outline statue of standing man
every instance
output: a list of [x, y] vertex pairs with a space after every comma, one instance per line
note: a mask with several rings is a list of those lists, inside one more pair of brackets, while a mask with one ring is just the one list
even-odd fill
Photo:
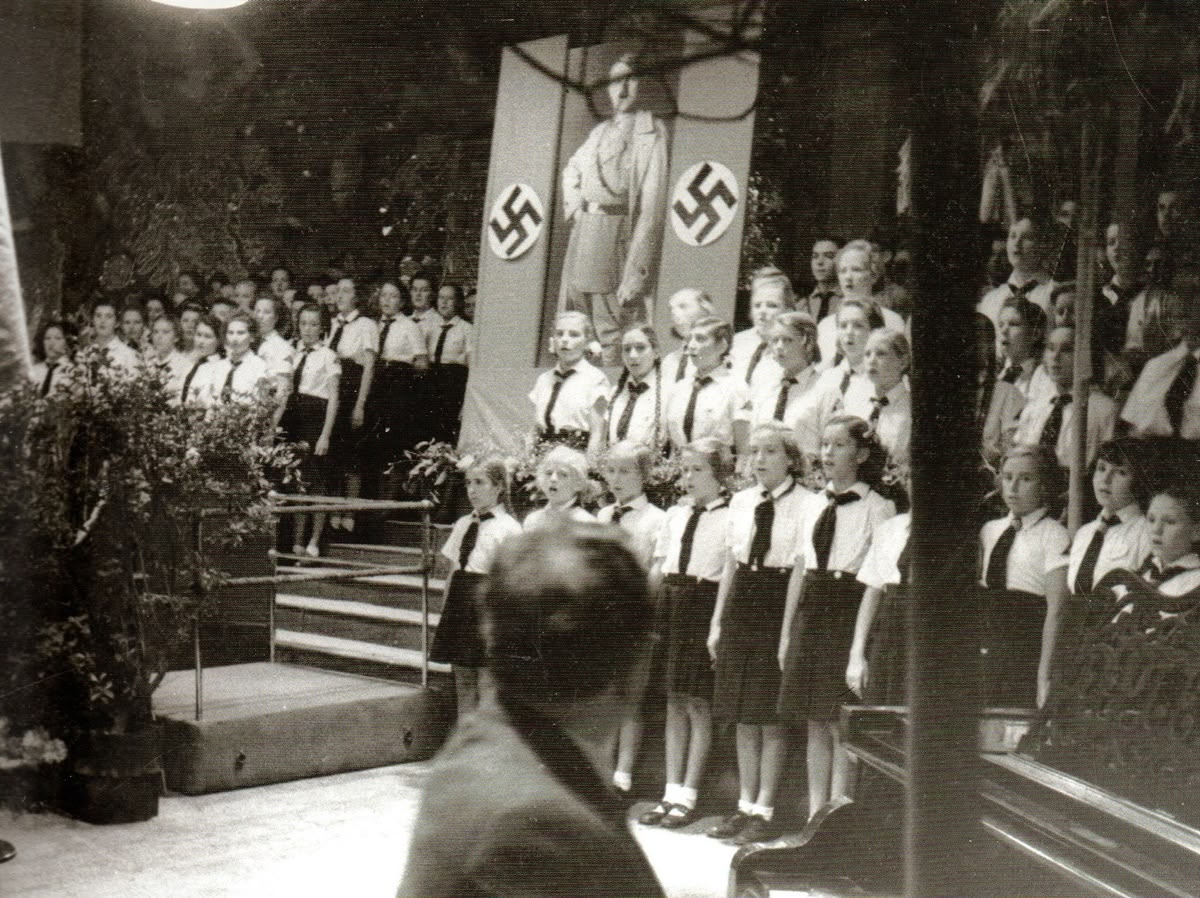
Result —
[[638, 81], [631, 56], [625, 55], [611, 66], [608, 90], [614, 114], [596, 126], [568, 162], [561, 176], [566, 216], [571, 228], [563, 272], [560, 305], [565, 310], [580, 310], [591, 317], [607, 364], [618, 364], [620, 335], [629, 326], [647, 320], [655, 286], [665, 211], [667, 167], [667, 130], [650, 111], [635, 109], [638, 93]]

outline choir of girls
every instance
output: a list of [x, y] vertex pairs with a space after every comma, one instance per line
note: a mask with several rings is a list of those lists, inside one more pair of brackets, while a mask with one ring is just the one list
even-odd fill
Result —
[[[378, 493], [381, 473], [422, 439], [456, 440], [467, 371], [474, 354], [474, 327], [463, 316], [464, 290], [420, 273], [412, 280], [412, 297], [401, 279], [385, 279], [377, 286], [378, 321], [363, 307], [358, 282], [352, 277], [342, 277], [300, 299], [288, 286], [287, 269], [276, 268], [269, 291], [258, 292], [253, 279], [244, 279], [200, 303], [192, 274], [181, 275], [173, 309], [159, 296], [130, 300], [123, 308], [106, 296], [92, 304], [85, 329], [85, 344], [104, 350], [100, 358], [115, 371], [133, 372], [143, 367], [159, 370], [169, 402], [205, 408], [228, 402], [261, 400], [271, 405], [281, 437], [307, 445], [301, 468], [309, 493], [353, 497]], [[48, 397], [69, 382], [78, 338], [75, 328], [67, 321], [47, 321], [34, 337], [35, 366], [30, 374], [40, 395]], [[295, 554], [320, 555], [325, 521], [322, 514], [300, 525], [292, 547]], [[352, 533], [357, 525], [353, 514], [332, 516], [331, 527]]]

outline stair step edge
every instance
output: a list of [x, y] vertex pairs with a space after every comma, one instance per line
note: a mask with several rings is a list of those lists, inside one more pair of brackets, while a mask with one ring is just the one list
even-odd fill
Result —
[[[358, 601], [326, 598], [284, 593], [278, 593], [276, 597], [276, 606], [290, 609], [350, 617], [415, 626], [421, 626], [421, 612], [413, 609], [396, 608]], [[440, 613], [429, 612], [429, 627], [436, 627], [440, 621]]]
[[[277, 647], [311, 652], [417, 670], [421, 669], [422, 655], [418, 650], [391, 647], [343, 638], [278, 629], [275, 633], [275, 643]], [[443, 663], [429, 662], [429, 671], [449, 674], [451, 666]]]

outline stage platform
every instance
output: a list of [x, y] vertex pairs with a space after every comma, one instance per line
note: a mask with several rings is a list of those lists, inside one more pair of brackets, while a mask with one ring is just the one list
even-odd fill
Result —
[[439, 691], [353, 675], [286, 664], [261, 662], [204, 669], [202, 720], [195, 720], [194, 671], [170, 672], [154, 697], [154, 711], [164, 724], [164, 767], [168, 789], [187, 794], [202, 794], [427, 759], [439, 748], [453, 719], [453, 697]]

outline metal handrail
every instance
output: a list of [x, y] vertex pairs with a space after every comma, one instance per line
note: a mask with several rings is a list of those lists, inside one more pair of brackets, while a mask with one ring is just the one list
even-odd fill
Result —
[[[270, 555], [276, 564], [276, 573], [272, 575], [236, 577], [223, 582], [223, 586], [246, 586], [334, 580], [350, 580], [376, 576], [421, 574], [421, 686], [428, 686], [429, 666], [429, 595], [430, 573], [433, 563], [431, 510], [436, 506], [429, 500], [401, 501], [286, 494], [271, 491], [274, 515], [364, 511], [421, 511], [421, 532], [420, 565], [372, 565], [368, 562], [300, 557], [271, 550]], [[200, 623], [198, 618], [193, 626], [193, 643], [195, 671], [195, 721], [201, 721], [203, 716], [203, 668]], [[278, 572], [279, 560], [301, 560], [311, 564], [322, 564], [342, 569]], [[275, 632], [276, 596], [273, 590], [269, 607], [269, 661], [275, 662]], [[196, 536], [198, 545], [202, 534], [198, 528]]]

